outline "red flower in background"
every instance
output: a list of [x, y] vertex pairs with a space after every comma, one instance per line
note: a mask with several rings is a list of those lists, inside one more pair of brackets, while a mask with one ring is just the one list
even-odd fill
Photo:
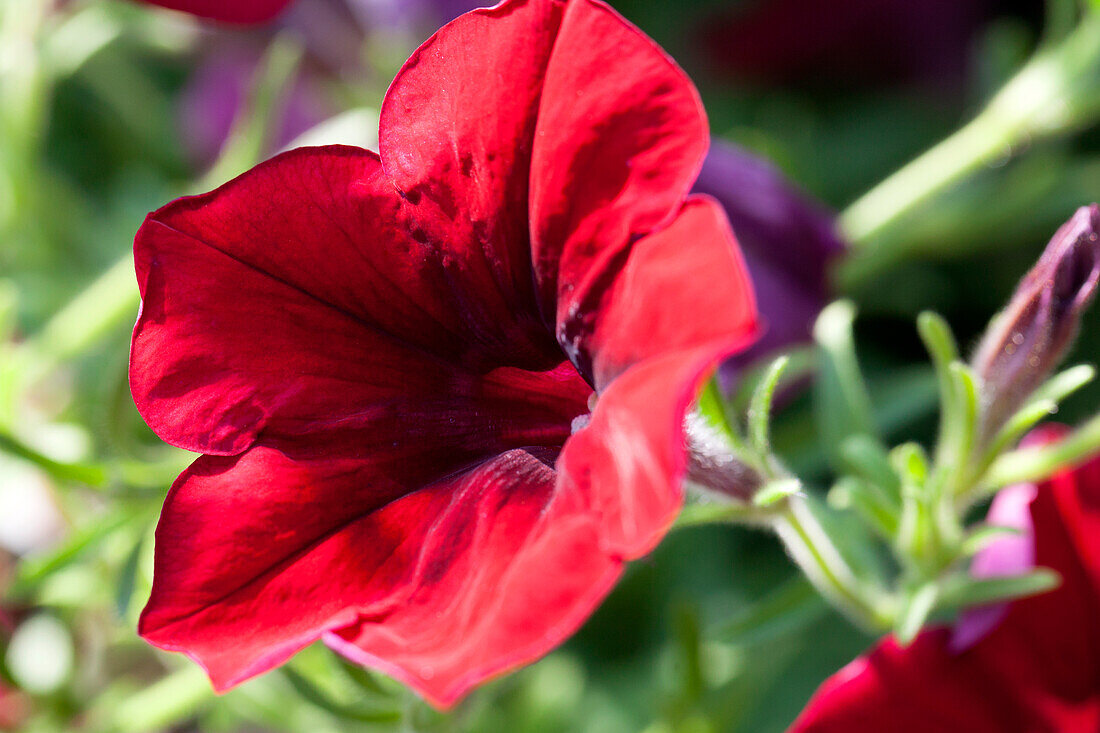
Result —
[[150, 215], [136, 237], [135, 258], [143, 305], [131, 346], [131, 387], [140, 412], [167, 442], [205, 454], [178, 478], [167, 497], [157, 533], [154, 587], [139, 632], [159, 647], [186, 652], [204, 666], [220, 691], [270, 668], [319, 637], [353, 660], [388, 671], [442, 706], [483, 680], [540, 656], [573, 632], [617, 580], [624, 563], [653, 549], [680, 508], [686, 460], [682, 423], [701, 381], [720, 359], [748, 345], [757, 330], [751, 289], [724, 214], [712, 200], [687, 196], [707, 148], [706, 118], [693, 85], [659, 47], [596, 0], [511, 0], [461, 17], [428, 40], [402, 68], [382, 104], [379, 154], [347, 147], [301, 149], [279, 156], [208, 195], [179, 200]]
[[1034, 535], [1034, 564], [1052, 568], [1062, 575], [1062, 586], [1049, 593], [1013, 602], [993, 631], [960, 652], [958, 636], [948, 629], [926, 631], [907, 649], [888, 638], [865, 657], [858, 658], [822, 685], [791, 731], [795, 733], [821, 733], [888, 730], [899, 733], [935, 731], [977, 733], [1096, 733], [1100, 728], [1100, 461], [1099, 457], [1083, 467], [1060, 473], [1038, 488], [1030, 509]]
[[187, 12], [201, 17], [230, 23], [247, 24], [265, 22], [275, 17], [293, 1], [291, 0], [146, 0], [146, 2], [170, 9]]

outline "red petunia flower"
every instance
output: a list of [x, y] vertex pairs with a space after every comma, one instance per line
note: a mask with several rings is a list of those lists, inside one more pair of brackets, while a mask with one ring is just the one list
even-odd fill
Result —
[[668, 529], [680, 506], [686, 456], [683, 420], [702, 380], [720, 359], [748, 345], [756, 333], [754, 298], [728, 224], [716, 202], [687, 195], [707, 148], [706, 119], [697, 93], [680, 69], [649, 39], [597, 0], [511, 0], [463, 15], [427, 41], [401, 69], [381, 111], [380, 154], [340, 146], [292, 150], [208, 194], [179, 200], [150, 215], [135, 238], [135, 258], [143, 305], [132, 342], [130, 385], [141, 414], [166, 442], [205, 454], [180, 476], [168, 494], [157, 533], [154, 587], [139, 632], [156, 646], [185, 652], [205, 667], [219, 691], [266, 670], [318, 638], [354, 660], [392, 673], [438, 705], [449, 705], [478, 682], [543, 655], [575, 630], [620, 577], [624, 562], [649, 552]]
[[270, 20], [282, 12], [293, 0], [145, 0], [146, 2], [170, 9], [186, 12], [201, 17], [229, 23], [242, 24], [260, 23]]
[[1100, 457], [1083, 467], [1061, 473], [1039, 487], [1030, 508], [1036, 565], [1053, 568], [1062, 575], [1062, 586], [1049, 593], [1013, 602], [995, 628], [980, 640], [959, 652], [959, 637], [947, 629], [926, 631], [907, 649], [888, 638], [865, 657], [858, 658], [822, 685], [790, 733], [850, 733], [854, 731], [1002, 733], [1096, 733], [1100, 728]]

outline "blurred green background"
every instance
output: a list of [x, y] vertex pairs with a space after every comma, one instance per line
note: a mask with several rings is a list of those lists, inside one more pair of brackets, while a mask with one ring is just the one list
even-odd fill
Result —
[[[541, 662], [478, 690], [449, 716], [436, 713], [391, 681], [345, 664], [321, 646], [308, 649], [283, 668], [216, 698], [200, 670], [182, 657], [158, 653], [135, 636], [136, 619], [150, 589], [153, 529], [165, 490], [191, 457], [160, 444], [135, 413], [126, 383], [127, 348], [138, 300], [127, 253], [144, 214], [179, 195], [209, 189], [296, 140], [373, 143], [377, 110], [389, 79], [412, 49], [464, 5], [453, 0], [300, 0], [274, 27], [244, 30], [202, 24], [179, 14], [117, 0], [0, 0], [0, 591], [0, 729], [35, 731], [328, 731], [373, 730], [767, 732], [784, 730], [819, 683], [872, 641], [829, 612], [801, 583], [777, 543], [766, 534], [730, 527], [679, 528], [648, 558], [639, 562], [577, 636]], [[694, 0], [612, 0], [611, 4], [664, 46], [697, 81], [715, 134], [769, 158], [797, 185], [838, 211], [965, 122], [1044, 44], [1057, 44], [1073, 28], [1081, 8], [1074, 2]], [[883, 423], [896, 438], [928, 438], [934, 426], [933, 389], [912, 318], [926, 308], [946, 315], [963, 343], [971, 343], [1058, 226], [1080, 205], [1100, 198], [1100, 130], [1087, 116], [1069, 133], [1030, 138], [897, 220], [877, 243], [897, 254], [870, 274], [836, 284], [861, 307], [857, 335]], [[795, 396], [775, 422], [780, 453], [823, 488], [829, 477], [816, 449], [809, 400]], [[1073, 358], [1096, 363], [1100, 342], [1093, 317]], [[1073, 422], [1098, 401], [1090, 391], [1059, 418]], [[1092, 102], [1100, 93], [1086, 84], [1078, 93]]]

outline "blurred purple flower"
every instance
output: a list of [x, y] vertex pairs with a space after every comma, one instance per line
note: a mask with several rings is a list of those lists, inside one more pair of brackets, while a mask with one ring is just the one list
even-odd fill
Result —
[[278, 151], [308, 129], [340, 111], [326, 93], [326, 85], [332, 78], [359, 85], [372, 80], [389, 79], [394, 69], [371, 69], [364, 48], [380, 39], [394, 47], [385, 49], [399, 64], [416, 45], [433, 31], [466, 10], [493, 3], [473, 0], [297, 0], [272, 23], [256, 29], [245, 30], [212, 26], [205, 28], [206, 41], [199, 60], [180, 97], [178, 117], [186, 150], [197, 167], [206, 167], [216, 159], [244, 105], [265, 48], [274, 34], [283, 33], [293, 36], [306, 49], [306, 60], [289, 93], [273, 131], [269, 154]]
[[740, 5], [736, 11], [709, 18], [701, 33], [704, 48], [717, 73], [771, 83], [814, 81], [847, 86], [891, 81], [949, 83], [960, 81], [966, 69], [972, 40], [994, 4], [989, 0], [846, 0], [837, 3], [826, 0], [758, 0]]
[[[262, 55], [262, 49], [242, 43], [220, 45], [204, 54], [180, 95], [178, 116], [183, 142], [190, 157], [197, 167], [205, 168], [216, 160], [233, 127], [238, 114], [242, 112]], [[273, 128], [270, 153], [280, 149], [299, 135], [328, 117], [335, 111], [324, 97], [315, 79], [299, 73], [281, 109], [279, 121]]]
[[724, 207], [740, 244], [752, 277], [765, 332], [753, 348], [727, 363], [722, 373], [728, 378], [734, 370], [784, 347], [808, 341], [814, 320], [829, 298], [827, 274], [830, 261], [845, 249], [837, 234], [832, 215], [821, 205], [796, 188], [774, 165], [737, 146], [715, 140], [695, 186], [695, 191], [715, 197]]

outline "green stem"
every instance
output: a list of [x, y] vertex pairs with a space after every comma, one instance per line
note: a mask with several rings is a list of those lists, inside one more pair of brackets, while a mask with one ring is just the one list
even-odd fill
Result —
[[847, 563], [813, 513], [805, 500], [799, 497], [790, 497], [786, 509], [775, 518], [773, 526], [792, 558], [822, 595], [856, 624], [867, 631], [876, 632], [891, 628], [892, 615], [886, 605], [886, 598], [860, 579]]
[[1085, 123], [1100, 109], [1095, 88], [1100, 60], [1100, 13], [1089, 11], [1072, 34], [1053, 47], [1038, 53], [1003, 87], [973, 120], [874, 187], [853, 203], [839, 217], [839, 227], [852, 246], [853, 254], [838, 272], [842, 287], [852, 287], [869, 281], [907, 253], [900, 246], [887, 247], [883, 236], [924, 204], [978, 170], [1007, 158], [1038, 138], [1068, 132]]

